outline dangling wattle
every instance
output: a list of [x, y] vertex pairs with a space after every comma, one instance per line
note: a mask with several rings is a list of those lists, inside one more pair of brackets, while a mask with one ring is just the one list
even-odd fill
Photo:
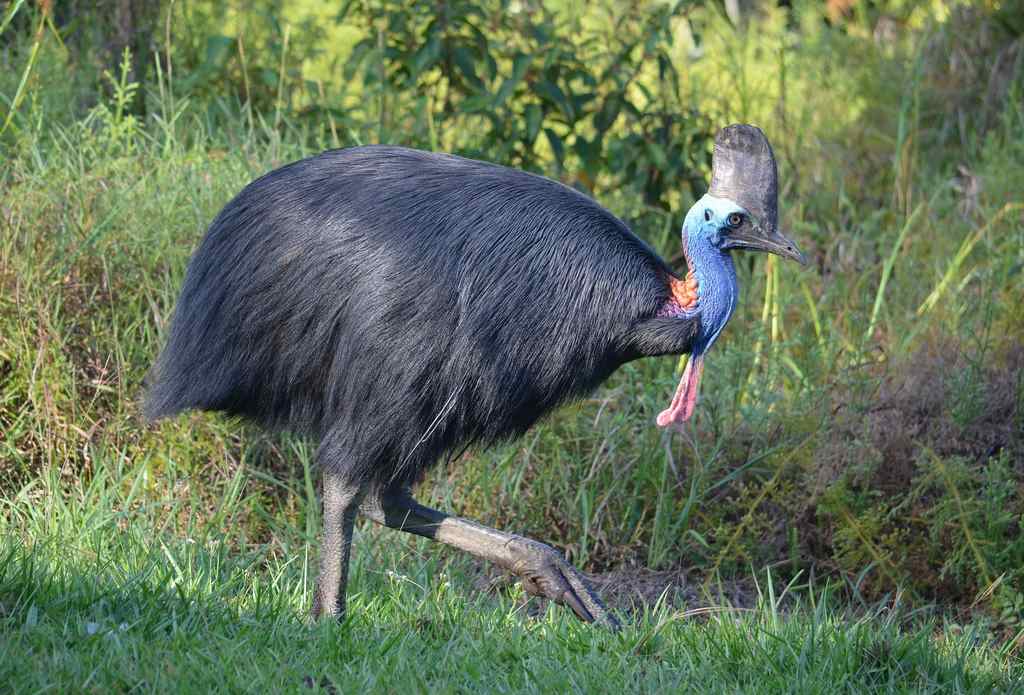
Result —
[[691, 417], [695, 409], [703, 367], [704, 354], [693, 353], [687, 363], [670, 406], [659, 414], [657, 418], [658, 426], [663, 427], [684, 422]]

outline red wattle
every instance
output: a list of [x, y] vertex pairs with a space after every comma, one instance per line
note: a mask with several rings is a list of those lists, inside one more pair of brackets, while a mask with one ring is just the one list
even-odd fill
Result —
[[659, 414], [657, 418], [657, 424], [661, 427], [667, 427], [674, 424], [680, 425], [692, 416], [698, 399], [699, 386], [703, 368], [703, 354], [692, 355], [687, 363], [670, 406]]

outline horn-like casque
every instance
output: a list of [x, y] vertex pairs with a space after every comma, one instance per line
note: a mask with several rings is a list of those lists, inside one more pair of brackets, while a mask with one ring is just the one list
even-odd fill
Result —
[[778, 232], [778, 175], [775, 157], [767, 138], [759, 128], [744, 124], [734, 124], [720, 130], [715, 139], [713, 154], [711, 183], [708, 193], [713, 196], [730, 200], [742, 206], [756, 218], [756, 225], [765, 234]]

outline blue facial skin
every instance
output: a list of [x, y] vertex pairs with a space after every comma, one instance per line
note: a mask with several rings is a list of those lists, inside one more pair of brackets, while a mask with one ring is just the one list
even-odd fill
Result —
[[736, 273], [730, 251], [722, 249], [723, 229], [728, 230], [727, 218], [733, 213], [748, 215], [746, 210], [730, 200], [704, 195], [688, 212], [683, 225], [683, 246], [688, 265], [698, 280], [698, 307], [701, 317], [701, 334], [693, 347], [693, 355], [704, 354], [711, 347], [735, 310], [738, 296], [738, 285]]

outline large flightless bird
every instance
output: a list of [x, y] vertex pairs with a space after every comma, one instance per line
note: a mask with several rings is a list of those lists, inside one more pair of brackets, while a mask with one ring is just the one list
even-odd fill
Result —
[[584, 621], [618, 624], [580, 574], [549, 546], [419, 505], [409, 491], [425, 470], [446, 454], [520, 435], [556, 405], [590, 392], [623, 363], [646, 356], [691, 353], [671, 405], [657, 416], [658, 426], [678, 426], [693, 414], [705, 356], [734, 311], [738, 290], [731, 252], [736, 249], [762, 250], [803, 262], [802, 253], [777, 230], [777, 166], [763, 131], [748, 125], [731, 125], [715, 136], [710, 189], [687, 213], [681, 232], [688, 273], [683, 280], [619, 219], [580, 192], [541, 176], [460, 157], [389, 146], [367, 146], [331, 151], [278, 168], [248, 185], [219, 213], [190, 262], [165, 347], [150, 374], [145, 413], [154, 420], [192, 407], [248, 417], [267, 427], [298, 432], [318, 439], [317, 462], [323, 476], [323, 539], [312, 616], [343, 614], [353, 523], [359, 512], [378, 523], [448, 544], [501, 566], [520, 578], [527, 592], [567, 605]]

